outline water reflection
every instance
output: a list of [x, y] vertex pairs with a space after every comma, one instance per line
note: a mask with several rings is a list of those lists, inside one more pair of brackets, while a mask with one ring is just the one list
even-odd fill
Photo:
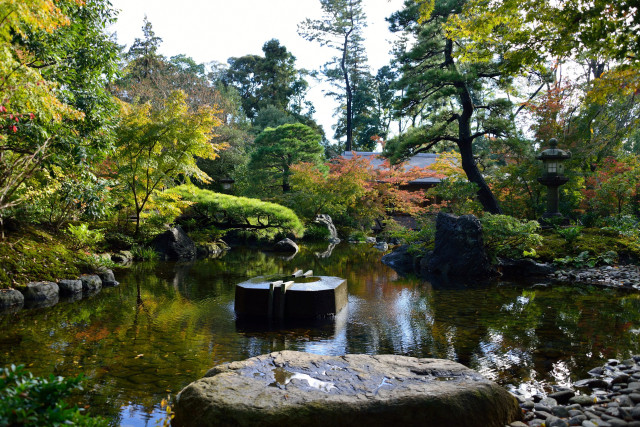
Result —
[[[0, 317], [0, 363], [24, 363], [37, 374], [74, 375], [83, 371], [90, 379], [86, 392], [78, 399], [95, 413], [110, 415], [115, 425], [150, 425], [161, 416], [160, 401], [204, 374], [213, 365], [285, 349], [332, 355], [349, 353], [402, 354], [419, 357], [437, 357], [454, 359], [505, 385], [510, 384], [532, 393], [547, 387], [548, 382], [570, 383], [609, 358], [623, 358], [640, 352], [640, 296], [588, 288], [539, 288], [513, 283], [505, 283], [447, 289], [400, 276], [379, 262], [380, 252], [364, 245], [341, 244], [334, 248], [331, 258], [318, 258], [315, 253], [327, 248], [305, 248], [291, 261], [257, 251], [233, 250], [221, 258], [188, 263], [161, 263], [137, 264], [118, 276], [120, 287], [106, 289], [92, 298], [70, 303], [63, 301], [51, 308], [26, 310]], [[348, 280], [349, 304], [336, 318], [314, 324], [248, 324], [236, 321], [233, 309], [234, 285], [252, 276], [289, 273], [295, 269], [313, 270], [315, 274], [344, 277]]]

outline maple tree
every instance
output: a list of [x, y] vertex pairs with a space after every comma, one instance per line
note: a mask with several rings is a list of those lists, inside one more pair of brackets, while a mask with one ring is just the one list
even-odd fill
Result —
[[[640, 159], [636, 156], [629, 156], [619, 159], [609, 157], [604, 160], [597, 172], [586, 180], [585, 187], [582, 191], [584, 198], [582, 202], [583, 208], [597, 213], [602, 216], [620, 215], [624, 213], [637, 213], [638, 201], [637, 197], [640, 193]], [[625, 212], [626, 209], [633, 209], [635, 206], [636, 212]]]
[[203, 105], [196, 111], [189, 111], [184, 92], [175, 90], [159, 108], [152, 108], [151, 104], [134, 105], [122, 104], [124, 116], [116, 129], [117, 141], [116, 153], [111, 159], [116, 177], [130, 195], [135, 209], [136, 223], [136, 233], [139, 232], [141, 215], [152, 195], [164, 187], [174, 187], [178, 176], [193, 177], [206, 183], [211, 179], [197, 166], [196, 158], [213, 159], [218, 156], [218, 151], [226, 147], [224, 143], [215, 144], [210, 141], [214, 128], [220, 125], [220, 121], [216, 116], [217, 109]]
[[434, 171], [417, 168], [408, 169], [405, 164], [392, 165], [385, 159], [380, 166], [375, 167], [370, 159], [356, 155], [350, 158], [338, 157], [327, 163], [328, 171], [324, 171], [317, 165], [306, 163], [300, 163], [293, 166], [291, 181], [292, 191], [285, 200], [299, 215], [311, 222], [318, 214], [325, 213], [338, 221], [347, 222], [354, 219], [361, 227], [369, 225], [376, 219], [385, 217], [392, 213], [416, 214], [423, 211], [422, 205], [426, 199], [423, 191], [411, 191], [406, 188], [406, 184], [418, 178], [429, 176], [439, 177], [443, 175]]

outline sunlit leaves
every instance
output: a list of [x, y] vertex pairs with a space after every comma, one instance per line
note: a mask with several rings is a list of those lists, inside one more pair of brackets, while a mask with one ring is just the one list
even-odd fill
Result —
[[196, 165], [196, 158], [213, 159], [217, 157], [218, 151], [225, 148], [226, 144], [217, 144], [210, 141], [215, 127], [220, 125], [220, 121], [216, 116], [217, 110], [204, 105], [195, 112], [188, 109], [185, 92], [177, 91], [171, 94], [158, 109], [153, 109], [150, 104], [138, 105], [123, 104], [123, 118], [117, 129], [117, 151], [113, 159], [119, 181], [129, 192], [133, 200], [139, 226], [139, 216], [152, 194], [165, 186], [171, 187], [178, 176], [193, 177], [206, 183], [211, 179]]

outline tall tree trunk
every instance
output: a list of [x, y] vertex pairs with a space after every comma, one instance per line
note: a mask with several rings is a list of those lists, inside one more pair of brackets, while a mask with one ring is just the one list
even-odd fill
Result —
[[350, 83], [348, 70], [346, 66], [346, 61], [348, 50], [348, 43], [353, 27], [347, 33], [345, 33], [342, 56], [340, 65], [345, 83], [346, 95], [346, 104], [347, 110], [346, 115], [346, 142], [345, 151], [349, 152], [352, 151], [352, 99], [353, 97]]
[[[471, 133], [471, 119], [474, 111], [474, 107], [469, 90], [465, 82], [460, 79], [454, 82], [462, 108], [462, 112], [458, 118], [458, 129], [459, 135], [457, 143], [459, 148], [462, 162], [462, 167], [466, 175], [469, 182], [475, 183], [478, 187], [478, 199], [485, 211], [494, 214], [502, 214], [502, 211], [497, 200], [484, 179], [475, 161], [473, 153], [473, 143], [474, 139]], [[455, 66], [452, 55], [453, 45], [451, 40], [447, 38], [445, 50], [445, 61], [448, 68], [455, 72]]]

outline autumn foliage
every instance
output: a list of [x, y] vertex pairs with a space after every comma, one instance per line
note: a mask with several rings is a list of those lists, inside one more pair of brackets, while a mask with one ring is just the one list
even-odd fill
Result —
[[426, 198], [423, 191], [411, 191], [406, 188], [406, 184], [413, 180], [427, 176], [436, 176], [435, 172], [419, 168], [407, 169], [405, 164], [391, 165], [387, 159], [379, 166], [374, 166], [368, 158], [357, 156], [351, 158], [339, 157], [327, 163], [328, 172], [324, 172], [318, 167], [309, 163], [300, 163], [292, 167], [292, 191], [286, 202], [302, 217], [309, 222], [318, 214], [325, 213], [331, 215], [336, 220], [360, 226], [366, 226], [376, 219], [392, 213], [404, 213], [415, 214], [421, 212]]
[[582, 208], [603, 216], [618, 215], [632, 212], [624, 212], [625, 208], [637, 207], [640, 193], [640, 162], [636, 155], [620, 159], [610, 157], [606, 158], [597, 172], [586, 180], [586, 188], [582, 190], [584, 198]]

